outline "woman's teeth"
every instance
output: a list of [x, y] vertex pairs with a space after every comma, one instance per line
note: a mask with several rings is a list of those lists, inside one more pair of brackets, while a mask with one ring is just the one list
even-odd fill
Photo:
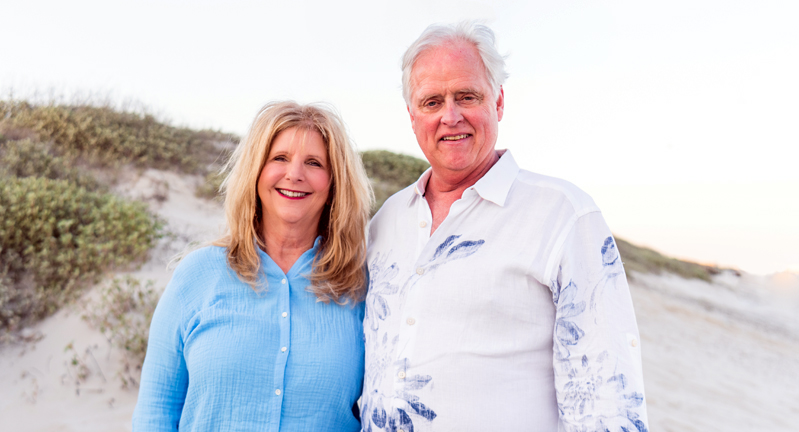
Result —
[[293, 198], [302, 197], [308, 195], [308, 193], [290, 191], [286, 190], [278, 189], [279, 193], [288, 197], [295, 197]]

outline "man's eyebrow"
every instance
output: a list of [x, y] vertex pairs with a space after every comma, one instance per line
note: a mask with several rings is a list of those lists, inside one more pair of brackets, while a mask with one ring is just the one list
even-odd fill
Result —
[[469, 88], [465, 88], [467, 89], [463, 89], [456, 91], [455, 95], [469, 94], [473, 94], [477, 96], [482, 98], [483, 96], [483, 92], [479, 91], [480, 90]]
[[432, 98], [441, 97], [441, 94], [438, 92], [432, 92], [434, 93], [429, 93], [422, 95], [419, 99], [420, 101], [424, 101]]

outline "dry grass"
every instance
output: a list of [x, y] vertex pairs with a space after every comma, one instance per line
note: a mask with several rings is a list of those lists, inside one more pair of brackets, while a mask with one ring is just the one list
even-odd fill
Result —
[[676, 259], [665, 256], [658, 252], [648, 248], [637, 246], [622, 239], [616, 238], [616, 243], [628, 274], [628, 278], [635, 278], [630, 275], [630, 271], [642, 273], [652, 273], [659, 274], [663, 272], [673, 273], [685, 278], [694, 278], [704, 280], [710, 282], [713, 275], [717, 274], [722, 270], [717, 267], [708, 266], [686, 261]]

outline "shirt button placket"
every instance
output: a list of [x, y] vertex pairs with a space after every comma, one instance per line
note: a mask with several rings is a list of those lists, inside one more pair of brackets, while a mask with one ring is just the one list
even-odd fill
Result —
[[275, 379], [274, 384], [275, 388], [274, 392], [275, 398], [274, 412], [278, 413], [282, 410], [283, 390], [288, 357], [287, 352], [290, 345], [290, 330], [291, 320], [288, 319], [290, 311], [290, 285], [286, 277], [280, 279], [280, 285], [277, 290], [279, 297], [278, 307], [279, 315], [278, 320], [280, 332], [279, 342], [280, 352], [276, 357], [274, 375]]

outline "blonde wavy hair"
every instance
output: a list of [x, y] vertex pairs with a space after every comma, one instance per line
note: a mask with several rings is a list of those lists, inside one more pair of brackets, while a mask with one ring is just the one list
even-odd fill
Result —
[[350, 300], [357, 302], [363, 299], [366, 286], [365, 261], [366, 252], [365, 231], [373, 196], [360, 156], [352, 147], [343, 123], [332, 107], [319, 104], [301, 105], [292, 101], [270, 102], [259, 111], [246, 136], [237, 147], [224, 168], [229, 172], [221, 187], [229, 233], [212, 244], [226, 248], [228, 265], [238, 274], [239, 278], [256, 290], [260, 289], [261, 264], [257, 248], [265, 249], [262, 226], [262, 207], [257, 192], [257, 182], [275, 139], [280, 132], [292, 128], [318, 131], [323, 138], [327, 151], [331, 175], [330, 198], [323, 211], [318, 230], [322, 240], [308, 277], [311, 282], [309, 290], [315, 293], [320, 301], [344, 304]]

